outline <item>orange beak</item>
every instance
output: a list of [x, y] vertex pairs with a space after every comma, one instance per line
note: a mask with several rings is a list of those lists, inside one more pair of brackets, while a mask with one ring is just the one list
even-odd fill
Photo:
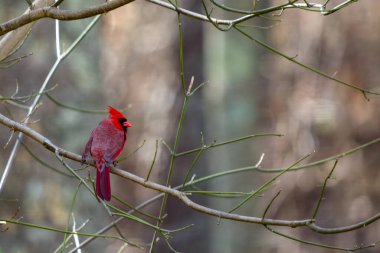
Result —
[[127, 121], [126, 120], [123, 124], [124, 126], [128, 128], [128, 127], [132, 127], [133, 125], [131, 122]]

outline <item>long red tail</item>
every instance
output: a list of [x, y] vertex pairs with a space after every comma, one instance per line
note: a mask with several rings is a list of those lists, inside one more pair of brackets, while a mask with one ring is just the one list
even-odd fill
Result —
[[102, 199], [106, 201], [110, 201], [111, 197], [110, 177], [110, 169], [106, 164], [104, 161], [100, 161], [97, 165], [96, 180], [96, 194]]

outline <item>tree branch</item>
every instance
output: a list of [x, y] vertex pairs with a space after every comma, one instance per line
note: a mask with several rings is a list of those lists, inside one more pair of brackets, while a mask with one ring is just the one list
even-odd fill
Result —
[[[49, 18], [61, 20], [73, 20], [82, 19], [105, 13], [111, 11], [134, 1], [135, 0], [115, 0], [111, 1], [106, 1], [105, 3], [80, 10], [67, 10], [59, 9], [53, 6], [49, 7], [38, 8], [13, 19], [0, 24], [0, 36], [25, 25], [43, 18]], [[146, 0], [149, 2], [174, 11], [176, 12], [202, 21], [211, 22], [216, 25], [224, 25], [230, 29], [235, 25], [259, 16], [277, 11], [282, 11], [286, 9], [297, 9], [309, 11], [317, 11], [324, 15], [327, 15], [346, 7], [356, 0], [349, 0], [335, 7], [330, 10], [326, 10], [324, 5], [313, 3], [306, 4], [304, 3], [295, 3], [300, 0], [291, 0], [286, 3], [250, 12], [246, 15], [244, 15], [235, 19], [220, 19], [188, 10], [160, 0]]]
[[135, 0], [115, 0], [111, 1], [106, 1], [105, 3], [90, 7], [89, 8], [75, 11], [76, 10], [65, 10], [59, 9], [55, 7], [48, 7], [38, 8], [22, 15], [18, 17], [5, 22], [0, 25], [0, 36], [5, 34], [20, 27], [40, 19], [45, 18], [49, 18], [61, 20], [75, 20], [82, 19], [94, 16], [105, 13], [118, 8], [131, 2]]
[[[361, 222], [347, 226], [332, 228], [326, 228], [316, 225], [313, 219], [295, 220], [265, 219], [258, 217], [234, 214], [206, 207], [196, 203], [189, 199], [184, 192], [149, 181], [147, 181], [143, 178], [117, 168], [112, 168], [111, 172], [124, 178], [134, 182], [144, 187], [152, 189], [160, 192], [165, 193], [177, 198], [189, 207], [198, 212], [224, 219], [234, 220], [235, 221], [277, 226], [285, 226], [294, 228], [297, 227], [307, 227], [315, 232], [324, 234], [341, 233], [350, 231], [367, 226], [380, 218], [380, 213], [377, 214]], [[59, 153], [60, 155], [75, 161], [80, 162], [82, 157], [79, 155], [63, 149], [55, 145], [47, 138], [37, 132], [26, 126], [10, 119], [1, 114], [0, 115], [0, 123], [16, 131], [22, 132], [42, 145], [50, 151]], [[90, 166], [95, 164], [89, 163]]]
[[[22, 45], [26, 39], [30, 32], [34, 24], [32, 22], [27, 25], [19, 29], [13, 31], [9, 33], [0, 40], [0, 62], [4, 60], [11, 55], [17, 51]], [[40, 8], [53, 3], [55, 1], [51, 0], [37, 0], [33, 2], [33, 8]], [[24, 13], [26, 14], [30, 11], [29, 9]]]
[[378, 213], [373, 216], [363, 221], [347, 226], [333, 228], [329, 228], [321, 227], [314, 223], [308, 224], [307, 226], [312, 230], [315, 232], [323, 234], [334, 234], [343, 233], [351, 231], [368, 226], [370, 224], [380, 219], [380, 213]]
[[81, 162], [81, 156], [72, 152], [62, 149], [56, 146], [48, 139], [42, 135], [28, 127], [22, 124], [12, 120], [8, 118], [1, 114], [0, 115], [0, 123], [6, 126], [15, 131], [18, 131], [23, 133], [37, 142], [41, 144], [47, 149], [52, 152], [54, 152], [57, 150], [60, 155], [75, 161]]

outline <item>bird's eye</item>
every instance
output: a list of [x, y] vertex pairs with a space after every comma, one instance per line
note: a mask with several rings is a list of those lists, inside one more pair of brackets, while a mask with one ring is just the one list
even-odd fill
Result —
[[123, 128], [125, 127], [124, 124], [125, 121], [126, 123], [127, 119], [125, 118], [118, 118], [118, 120], [120, 124]]

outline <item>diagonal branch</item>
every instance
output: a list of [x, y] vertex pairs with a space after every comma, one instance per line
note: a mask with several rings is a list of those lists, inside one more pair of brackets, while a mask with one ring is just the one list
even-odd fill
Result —
[[[321, 234], [342, 233], [350, 231], [364, 227], [380, 219], [380, 213], [377, 214], [365, 220], [352, 225], [333, 228], [327, 228], [321, 227], [315, 224], [313, 219], [295, 220], [265, 219], [259, 217], [234, 214], [214, 209], [195, 203], [187, 197], [185, 193], [169, 187], [149, 181], [147, 181], [143, 178], [117, 168], [112, 168], [111, 172], [124, 178], [134, 182], [144, 187], [152, 189], [173, 196], [180, 200], [189, 207], [196, 211], [220, 218], [243, 222], [276, 226], [285, 226], [294, 228], [297, 227], [308, 227], [313, 231]], [[1, 114], [0, 115], [0, 123], [16, 131], [22, 132], [42, 145], [49, 150], [75, 161], [80, 162], [82, 157], [79, 155], [63, 149], [55, 145], [47, 138], [30, 128], [24, 125], [10, 119]], [[90, 163], [89, 165], [94, 165]]]
[[334, 234], [343, 233], [363, 228], [376, 221], [380, 218], [380, 213], [378, 213], [373, 216], [367, 219], [357, 223], [351, 225], [333, 228], [327, 228], [316, 225], [318, 224], [312, 223], [307, 225], [309, 228], [315, 232], [323, 234]]
[[[28, 112], [24, 120], [25, 125], [29, 121], [30, 117], [36, 109], [42, 96], [54, 73], [57, 69], [60, 64], [75, 48], [82, 40], [91, 29], [97, 22], [101, 16], [99, 15], [92, 19], [92, 20], [82, 32], [70, 46], [61, 55], [57, 56], [56, 60], [45, 79], [40, 88], [38, 94], [34, 99], [31, 105], [27, 108]], [[5, 184], [8, 175], [15, 159], [21, 142], [23, 138], [23, 133], [21, 132], [18, 136], [18, 138], [15, 143], [12, 150], [7, 162], [0, 180], [0, 192], [1, 192]]]
[[106, 1], [105, 3], [90, 7], [86, 9], [78, 10], [65, 10], [59, 9], [55, 7], [48, 7], [38, 8], [13, 19], [0, 24], [0, 36], [5, 34], [20, 27], [43, 18], [49, 18], [61, 20], [75, 20], [82, 19], [106, 13], [112, 10], [116, 9], [135, 0], [114, 0], [112, 1]]
[[[13, 31], [9, 33], [5, 36], [1, 38], [0, 43], [0, 62], [4, 60], [17, 51], [22, 45], [25, 41], [29, 34], [34, 24], [30, 23], [19, 29]], [[35, 0], [33, 3], [33, 8], [39, 8], [44, 7], [55, 2], [52, 0]], [[27, 10], [26, 13], [27, 13], [31, 10]]]
[[0, 115], [0, 123], [8, 127], [13, 130], [18, 131], [23, 133], [37, 142], [41, 144], [47, 149], [50, 151], [55, 152], [57, 149], [59, 154], [63, 156], [72, 160], [80, 162], [82, 157], [77, 154], [65, 150], [55, 146], [51, 141], [42, 135], [30, 128], [18, 122], [12, 120], [8, 118], [1, 114]]
[[[0, 36], [25, 25], [43, 18], [48, 18], [62, 20], [75, 20], [82, 19], [106, 13], [113, 10], [130, 3], [135, 0], [114, 0], [112, 1], [105, 1], [104, 3], [79, 10], [67, 10], [59, 9], [53, 6], [49, 7], [37, 8], [15, 18], [0, 24]], [[195, 19], [208, 22], [218, 25], [225, 25], [230, 28], [235, 25], [259, 16], [277, 11], [282, 11], [286, 9], [297, 9], [320, 12], [321, 14], [326, 15], [336, 12], [356, 1], [357, 0], [349, 0], [335, 7], [330, 10], [326, 10], [324, 5], [311, 3], [309, 4], [301, 3], [295, 3], [299, 0], [290, 0], [286, 3], [250, 12], [246, 15], [244, 15], [235, 19], [221, 19], [213, 17], [179, 7], [161, 0], [146, 0], [149, 2], [176, 12]]]

